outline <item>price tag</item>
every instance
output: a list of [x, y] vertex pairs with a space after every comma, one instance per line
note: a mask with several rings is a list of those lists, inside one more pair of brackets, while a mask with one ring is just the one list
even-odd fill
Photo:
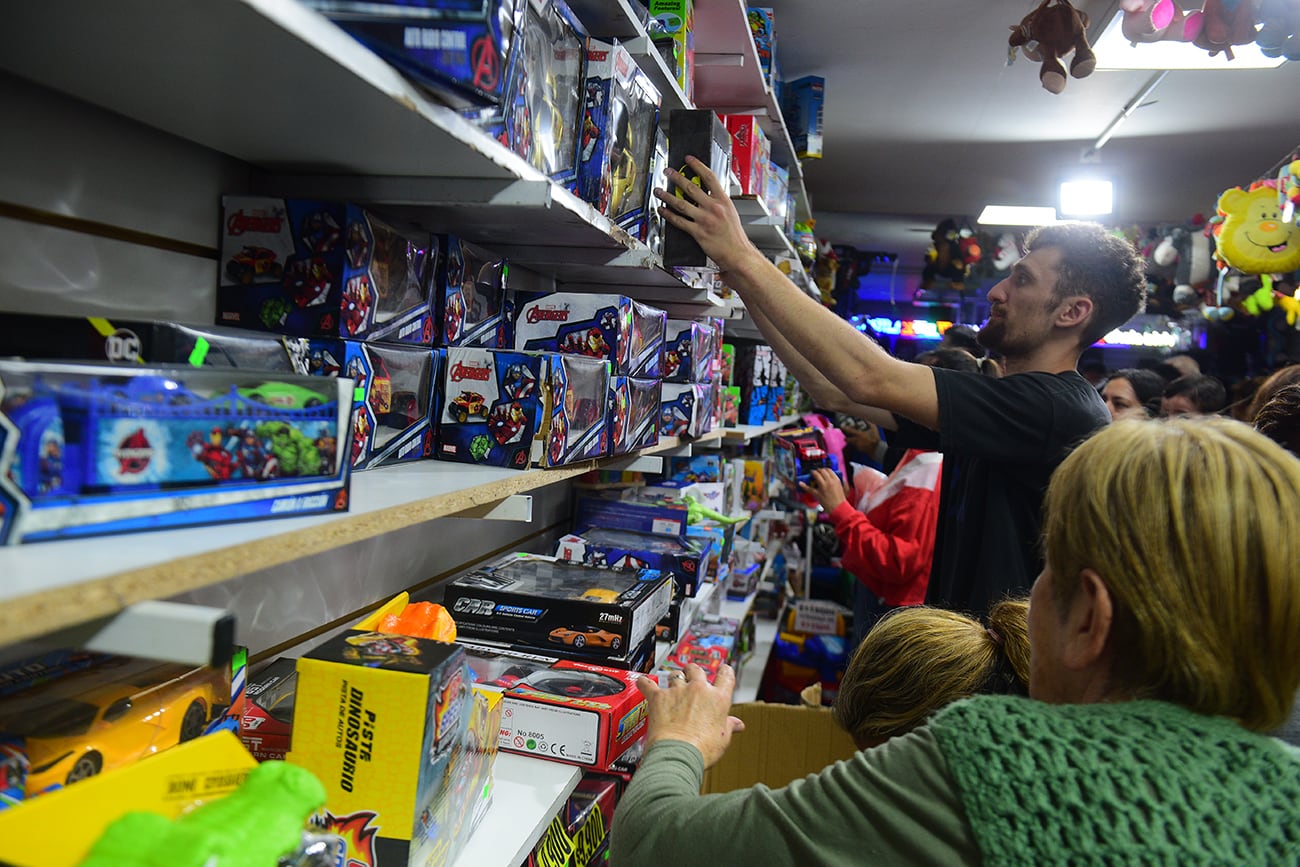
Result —
[[794, 626], [796, 632], [813, 635], [830, 635], [839, 634], [840, 615], [846, 610], [836, 603], [823, 600], [802, 600], [796, 603]]

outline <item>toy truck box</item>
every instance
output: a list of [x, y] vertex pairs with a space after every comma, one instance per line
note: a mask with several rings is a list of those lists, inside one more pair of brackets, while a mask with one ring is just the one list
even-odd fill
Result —
[[494, 348], [510, 348], [501, 342], [506, 325], [505, 319], [508, 266], [507, 260], [452, 234], [446, 238], [445, 268], [437, 278], [438, 319], [442, 324], [441, 341], [446, 347], [467, 346]]
[[609, 362], [603, 359], [548, 353], [546, 383], [547, 405], [542, 429], [537, 442], [539, 452], [534, 462], [540, 466], [553, 467], [602, 456], [609, 452], [607, 417], [609, 397]]
[[543, 415], [542, 385], [546, 374], [544, 354], [462, 347], [445, 349], [434, 457], [442, 460], [524, 469], [529, 466], [533, 441]]
[[694, 597], [698, 591], [712, 545], [712, 541], [596, 527], [577, 533], [566, 534], [559, 541], [555, 552], [558, 559], [604, 568], [623, 569], [652, 569], [672, 576], [678, 597]]
[[326, 785], [326, 808], [314, 821], [324, 831], [371, 844], [356, 862], [358, 867], [377, 867], [451, 864], [467, 837], [478, 792], [472, 775], [475, 766], [466, 734], [472, 710], [471, 681], [461, 647], [423, 639], [372, 632], [351, 631], [334, 637], [298, 659], [293, 745], [286, 760], [310, 770]]
[[601, 657], [618, 657], [641, 643], [666, 611], [672, 594], [672, 579], [653, 570], [617, 571], [558, 561], [539, 555], [512, 555], [457, 578], [446, 586], [443, 603], [456, 621], [458, 634], [471, 640], [486, 639], [536, 648], [570, 652], [599, 662]]
[[354, 341], [316, 338], [308, 341], [308, 370], [315, 376], [346, 376], [354, 382], [354, 408], [351, 434], [344, 447], [355, 471], [381, 465], [430, 457], [433, 453], [435, 390], [442, 356], [438, 350]]
[[611, 374], [649, 378], [661, 376], [661, 371], [666, 313], [621, 295], [554, 292], [524, 301], [515, 314], [515, 349], [548, 351], [606, 359], [611, 361]]
[[813, 469], [829, 468], [838, 472], [836, 459], [827, 452], [825, 441], [821, 431], [811, 427], [776, 432], [772, 437], [774, 471], [776, 476], [797, 492], [800, 483], [809, 483]]
[[706, 453], [687, 457], [676, 456], [668, 458], [665, 480], [693, 483], [694, 482], [723, 482], [723, 457], [716, 453], [710, 454]]
[[783, 90], [782, 113], [798, 158], [803, 159], [823, 157], [823, 117], [825, 81], [823, 77], [809, 75], [787, 82]]
[[622, 44], [592, 39], [587, 46], [587, 68], [576, 193], [618, 225], [629, 230], [646, 216], [651, 179], [649, 173], [655, 145], [660, 97], [657, 90]]
[[712, 429], [712, 390], [710, 384], [690, 383], [665, 383], [662, 388], [660, 410], [660, 435], [692, 438], [701, 436]]
[[592, 773], [585, 773], [564, 805], [548, 826], [522, 867], [558, 867], [565, 864], [574, 867], [597, 867], [606, 863], [609, 857], [609, 831], [616, 806], [621, 793], [622, 780], [616, 776]]
[[437, 242], [427, 234], [413, 241], [370, 212], [355, 205], [306, 199], [228, 196], [222, 198], [223, 218], [217, 319], [221, 324], [306, 337], [334, 337], [431, 345], [434, 337], [432, 288], [439, 257]]
[[239, 736], [244, 745], [258, 761], [284, 759], [291, 747], [297, 676], [295, 659], [282, 657], [273, 661], [247, 681], [245, 708], [239, 724]]
[[643, 739], [646, 723], [646, 702], [635, 685], [640, 674], [595, 664], [491, 649], [465, 644], [466, 658], [479, 686], [502, 689], [502, 720], [498, 745], [501, 750], [571, 764], [598, 771], [611, 769]]
[[346, 378], [330, 381], [296, 375], [186, 367], [160, 368], [0, 361], [0, 541], [8, 544], [240, 520], [347, 510], [351, 468], [335, 446], [349, 428], [353, 384]]
[[650, 18], [647, 29], [666, 60], [689, 104], [694, 102], [695, 96], [694, 78], [695, 64], [694, 39], [694, 0], [650, 0], [647, 4]]
[[663, 371], [664, 382], [685, 383], [703, 383], [713, 380], [713, 362], [715, 351], [715, 330], [708, 322], [671, 319], [667, 321]]
[[[703, 183], [695, 172], [686, 163], [686, 156], [694, 156], [711, 169], [715, 175], [725, 183], [730, 165], [730, 134], [712, 110], [675, 109], [670, 114], [668, 138], [669, 144], [669, 165], [683, 175], [687, 180], [698, 184]], [[669, 268], [715, 268], [698, 243], [685, 231], [668, 224], [665, 229], [664, 265]]]
[[661, 394], [661, 384], [659, 380], [619, 376], [610, 376], [608, 420], [610, 455], [621, 455], [655, 445], [659, 442], [659, 409]]

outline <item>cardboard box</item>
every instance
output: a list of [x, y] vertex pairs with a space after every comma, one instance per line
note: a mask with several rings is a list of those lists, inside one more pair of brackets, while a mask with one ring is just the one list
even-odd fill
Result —
[[783, 94], [782, 113], [798, 158], [821, 158], [823, 154], [823, 115], [825, 78], [809, 75], [785, 83]]
[[446, 348], [439, 389], [435, 457], [442, 460], [524, 469], [529, 466], [534, 438], [542, 421], [544, 411], [542, 386], [547, 371], [545, 354], [467, 347]]
[[548, 352], [546, 364], [546, 409], [538, 439], [534, 462], [539, 466], [554, 467], [602, 456], [609, 452], [609, 431], [607, 425], [610, 390], [609, 362], [604, 359]]
[[616, 776], [592, 773], [585, 773], [564, 805], [547, 828], [522, 867], [594, 867], [605, 864], [608, 859], [609, 843], [608, 834], [622, 787], [622, 779]]
[[622, 295], [556, 292], [524, 299], [515, 313], [514, 346], [520, 350], [545, 351], [607, 359], [611, 364], [611, 374], [648, 378], [659, 377], [661, 372], [666, 316], [664, 312]]
[[581, 533], [593, 527], [597, 527], [643, 533], [681, 537], [686, 535], [689, 515], [686, 505], [678, 501], [659, 500], [652, 502], [638, 502], [620, 499], [616, 496], [584, 496], [579, 497], [576, 505], [574, 525], [576, 532]]
[[656, 45], [664, 56], [669, 69], [674, 72], [677, 81], [686, 97], [687, 103], [693, 103], [695, 98], [694, 81], [695, 62], [694, 41], [694, 0], [648, 0], [647, 6], [651, 19], [648, 29]]
[[258, 761], [284, 758], [290, 750], [297, 680], [296, 659], [282, 657], [273, 661], [248, 680], [244, 712], [240, 720], [240, 738], [244, 745]]
[[698, 437], [712, 429], [713, 392], [710, 384], [688, 383], [665, 383], [662, 389], [660, 409], [660, 428], [662, 436]]
[[[725, 127], [712, 110], [673, 110], [670, 114], [668, 139], [669, 143], [669, 165], [680, 172], [690, 181], [700, 183], [699, 179], [686, 163], [686, 155], [694, 156], [711, 169], [724, 185], [729, 171], [731, 138]], [[708, 258], [697, 242], [686, 232], [668, 224], [665, 229], [664, 267], [701, 268], [717, 267]]]
[[712, 545], [710, 540], [700, 540], [595, 527], [586, 530], [581, 534], [566, 534], [557, 544], [556, 556], [560, 559], [602, 568], [625, 569], [649, 568], [673, 576], [677, 596], [694, 597], [699, 588]]
[[766, 195], [768, 164], [770, 160], [770, 144], [756, 117], [752, 115], [726, 115], [726, 127], [731, 137], [731, 168], [740, 182], [741, 195], [762, 198]]
[[655, 445], [659, 442], [659, 411], [661, 395], [661, 382], [657, 379], [648, 379], [620, 376], [611, 376], [608, 416], [610, 455], [621, 455]]
[[506, 259], [454, 235], [448, 235], [445, 241], [446, 251], [444, 268], [438, 272], [436, 279], [437, 318], [441, 325], [441, 345], [449, 347], [469, 346], [491, 348], [509, 348], [509, 343], [503, 342], [506, 331], [506, 303], [508, 263]]
[[836, 725], [828, 709], [754, 702], [733, 705], [729, 712], [745, 721], [745, 731], [735, 736], [721, 760], [705, 772], [702, 793], [707, 794], [747, 788], [760, 783], [773, 788], [778, 788], [820, 771], [836, 761], [851, 758], [857, 751], [848, 735]]
[[667, 321], [663, 373], [663, 381], [679, 383], [694, 382], [709, 382], [713, 379], [712, 365], [715, 346], [715, 336], [713, 327], [704, 321], [671, 319]]

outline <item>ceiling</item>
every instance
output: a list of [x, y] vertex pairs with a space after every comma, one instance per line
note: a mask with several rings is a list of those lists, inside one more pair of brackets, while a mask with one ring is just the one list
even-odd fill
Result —
[[[976, 219], [984, 204], [1054, 205], [1056, 184], [1155, 74], [1150, 71], [1098, 71], [1083, 79], [1070, 79], [1063, 93], [1054, 95], [1040, 87], [1037, 64], [1020, 57], [1007, 66], [1008, 29], [1037, 5], [1037, 0], [910, 0], [898, 3], [865, 3], [859, 0], [749, 0], [775, 8], [777, 59], [786, 80], [811, 73], [825, 77], [824, 157], [803, 163], [819, 237], [869, 250], [896, 252], [901, 272], [919, 272], [934, 224], [946, 217]], [[1300, 62], [1269, 70], [1171, 71], [1099, 152], [1094, 168], [1113, 177], [1116, 187], [1116, 225], [1180, 222], [1199, 212], [1212, 215], [1220, 191], [1259, 178], [1300, 143]], [[1118, 0], [1076, 0], [1075, 5], [1091, 17], [1094, 37], [1118, 9]], [[1179, 0], [1183, 8], [1199, 8], [1201, 0]]]

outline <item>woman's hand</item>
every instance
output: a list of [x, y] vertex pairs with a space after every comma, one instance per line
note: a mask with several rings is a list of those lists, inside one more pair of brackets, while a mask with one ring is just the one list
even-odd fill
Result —
[[728, 714], [735, 685], [734, 670], [728, 665], [721, 666], [714, 683], [710, 684], [704, 672], [698, 665], [690, 664], [684, 672], [675, 673], [667, 687], [660, 687], [652, 676], [638, 679], [638, 687], [646, 698], [649, 718], [646, 745], [647, 749], [659, 740], [681, 740], [696, 746], [703, 756], [705, 769], [718, 762], [728, 747], [732, 734], [744, 729], [743, 721]]

